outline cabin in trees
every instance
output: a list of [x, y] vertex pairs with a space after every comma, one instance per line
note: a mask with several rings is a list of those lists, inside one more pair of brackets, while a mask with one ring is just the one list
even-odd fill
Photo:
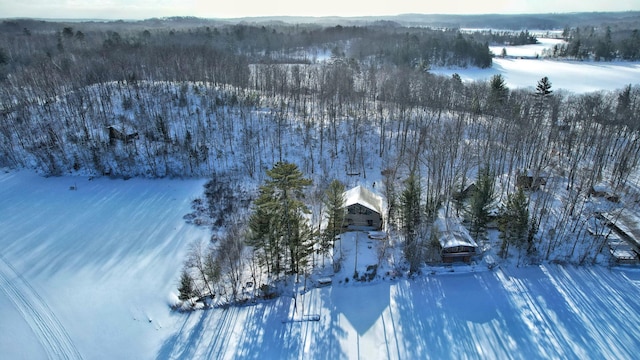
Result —
[[541, 174], [536, 174], [530, 171], [525, 172], [517, 173], [516, 186], [524, 190], [529, 191], [535, 191], [539, 190], [541, 186], [546, 186], [546, 176]]
[[477, 245], [466, 229], [456, 219], [440, 216], [436, 221], [435, 225], [438, 232], [438, 238], [441, 248], [442, 261], [446, 263], [459, 262], [457, 261], [468, 262], [477, 254]]
[[638, 256], [636, 248], [614, 231], [610, 229], [610, 231], [607, 235], [602, 234], [601, 236], [606, 236], [606, 239], [613, 262], [620, 264], [638, 264]]
[[610, 187], [605, 184], [597, 184], [592, 186], [589, 192], [589, 196], [597, 197], [606, 199], [608, 201], [616, 203], [620, 202], [620, 197], [610, 189]]
[[472, 197], [473, 195], [477, 190], [477, 186], [473, 183], [468, 186], [462, 190], [458, 192], [455, 192], [453, 195], [454, 200], [459, 201], [464, 201]]
[[349, 190], [344, 193], [346, 213], [345, 218], [345, 227], [349, 230], [378, 230], [382, 228], [383, 224], [382, 198], [371, 191], [361, 186], [357, 186]]
[[118, 130], [115, 126], [111, 125], [107, 127], [108, 130], [109, 140], [112, 145], [117, 140], [128, 142], [132, 140], [140, 138], [137, 132], [128, 133], [128, 134], [123, 132], [123, 131]]
[[628, 263], [633, 264], [637, 263], [640, 250], [640, 218], [633, 212], [625, 209], [619, 211], [599, 213], [599, 218], [613, 231], [607, 237], [611, 254], [615, 261], [619, 263]]

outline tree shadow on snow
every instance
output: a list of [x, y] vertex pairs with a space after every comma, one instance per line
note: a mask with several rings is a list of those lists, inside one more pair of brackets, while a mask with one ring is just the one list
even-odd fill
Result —
[[[203, 331], [205, 313], [190, 313], [186, 315], [183, 323], [179, 330], [166, 340], [161, 347], [155, 359], [185, 358], [193, 357], [196, 346], [194, 346], [194, 339], [201, 337]], [[195, 327], [190, 329], [186, 333], [185, 331], [188, 326], [189, 318], [199, 316], [199, 319]]]
[[242, 332], [239, 337], [238, 342], [236, 346], [234, 358], [239, 359], [260, 359], [269, 358], [278, 359], [297, 358], [300, 351], [300, 335], [298, 323], [294, 323], [282, 322], [288, 320], [291, 300], [290, 297], [282, 296], [272, 301], [263, 303], [251, 307], [251, 312], [242, 326]]
[[178, 331], [167, 339], [163, 344], [158, 352], [156, 359], [186, 359], [203, 358], [202, 352], [206, 349], [208, 355], [204, 358], [221, 358], [229, 349], [239, 312], [237, 308], [230, 308], [226, 309], [215, 309], [192, 312], [187, 315], [178, 315], [185, 317], [184, 322]]
[[[342, 359], [346, 358], [341, 346], [339, 339], [345, 336], [344, 330], [340, 327], [338, 314], [330, 299], [331, 288], [314, 289], [306, 293], [303, 301], [299, 296], [298, 312], [294, 314], [293, 309], [293, 297], [282, 296], [273, 301], [253, 306], [251, 315], [247, 317], [238, 340], [234, 358], [239, 359]], [[319, 315], [320, 319], [316, 321], [298, 321], [310, 315]]]
[[436, 358], [440, 359], [459, 358], [478, 358], [493, 354], [499, 358], [510, 357], [508, 352], [497, 352], [492, 348], [496, 346], [508, 348], [507, 339], [493, 334], [501, 322], [495, 299], [490, 285], [485, 283], [484, 279], [474, 274], [451, 275], [421, 277], [413, 280], [400, 281], [392, 297], [395, 308], [392, 312], [392, 327], [402, 331], [402, 336], [397, 338], [397, 358]]

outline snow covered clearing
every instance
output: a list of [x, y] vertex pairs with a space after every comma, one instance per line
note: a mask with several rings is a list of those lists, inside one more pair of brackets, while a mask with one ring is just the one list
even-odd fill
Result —
[[[100, 359], [152, 357], [162, 338], [172, 331], [170, 326], [169, 297], [175, 287], [175, 277], [184, 258], [186, 245], [193, 240], [210, 235], [201, 229], [186, 224], [182, 217], [189, 210], [190, 200], [201, 193], [203, 181], [110, 180], [105, 178], [90, 180], [78, 177], [42, 178], [26, 171], [0, 174], [0, 243], [2, 259], [0, 263], [0, 305], [0, 328], [4, 334], [16, 334], [0, 340], [0, 358], [75, 358]], [[73, 184], [78, 190], [69, 190]]]
[[[206, 230], [186, 224], [182, 216], [190, 211], [190, 201], [201, 193], [203, 180], [117, 180], [74, 177], [43, 178], [28, 172], [0, 173], [0, 280], [2, 287], [0, 294], [0, 357], [5, 358], [169, 359], [216, 358], [333, 358], [399, 359], [422, 358], [634, 358], [640, 349], [637, 330], [640, 325], [640, 272], [634, 268], [576, 267], [547, 264], [523, 268], [508, 265], [489, 272], [481, 266], [451, 266], [434, 275], [422, 275], [412, 279], [404, 278], [344, 283], [337, 278], [378, 259], [374, 247], [361, 249], [359, 264], [350, 269], [346, 264], [330, 286], [303, 290], [304, 283], [299, 284], [299, 293], [248, 306], [180, 313], [169, 309], [188, 243], [209, 237]], [[345, 237], [345, 243], [358, 237], [359, 245], [378, 242], [357, 233]], [[319, 313], [319, 321], [282, 322]]]
[[465, 69], [434, 69], [433, 73], [450, 76], [457, 72], [463, 81], [488, 80], [495, 74], [502, 74], [509, 88], [533, 88], [542, 77], [547, 76], [551, 81], [554, 88], [566, 90], [577, 93], [583, 93], [604, 90], [613, 90], [620, 89], [629, 84], [637, 84], [640, 77], [640, 64], [629, 62], [611, 62], [607, 63], [601, 62], [560, 61], [539, 59], [508, 59], [494, 58], [492, 68], [488, 69], [469, 68]]
[[512, 46], [513, 45], [501, 46], [489, 46], [490, 51], [494, 54], [500, 56], [502, 53], [502, 49], [506, 49], [507, 56], [512, 57], [540, 57], [544, 55], [544, 51], [553, 48], [553, 46], [565, 44], [567, 42], [561, 39], [547, 38], [538, 38], [538, 43], [536, 44]]
[[32, 330], [49, 358], [80, 359], [81, 357], [77, 349], [74, 345], [65, 329], [47, 304], [22, 276], [16, 272], [15, 268], [0, 255], [0, 284], [2, 284], [2, 290], [11, 301]]
[[[463, 81], [488, 80], [495, 74], [502, 74], [509, 88], [534, 88], [536, 84], [542, 77], [547, 76], [553, 85], [554, 89], [563, 89], [571, 92], [580, 93], [621, 89], [629, 84], [638, 84], [640, 77], [640, 64], [636, 62], [625, 62], [563, 61], [545, 59], [517, 58], [511, 57], [534, 57], [538, 55], [542, 56], [542, 51], [562, 42], [562, 40], [550, 39], [539, 39], [540, 44], [517, 46], [506, 46], [508, 58], [494, 57], [492, 68], [484, 69], [475, 68], [459, 69], [449, 69], [437, 68], [432, 70], [436, 74], [450, 76], [457, 72]], [[500, 55], [503, 46], [489, 47], [494, 54]]]

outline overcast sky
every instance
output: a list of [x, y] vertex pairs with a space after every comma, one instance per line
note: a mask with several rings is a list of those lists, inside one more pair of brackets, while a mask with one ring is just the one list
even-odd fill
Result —
[[88, 19], [142, 19], [154, 17], [179, 16], [192, 16], [212, 18], [283, 15], [312, 16], [349, 16], [394, 15], [405, 13], [448, 14], [476, 14], [497, 13], [501, 14], [615, 11], [640, 10], [640, 0], [490, 0], [325, 0], [314, 1], [294, 0], [102, 0], [0, 0], [0, 18], [23, 17], [71, 19], [75, 18]]

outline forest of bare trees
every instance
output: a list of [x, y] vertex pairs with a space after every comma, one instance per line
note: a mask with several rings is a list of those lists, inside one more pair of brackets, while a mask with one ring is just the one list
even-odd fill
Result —
[[[0, 167], [31, 168], [47, 175], [74, 173], [103, 176], [198, 177], [227, 174], [263, 181], [274, 164], [295, 161], [301, 173], [314, 180], [313, 193], [323, 194], [332, 180], [345, 178], [347, 173], [379, 180], [388, 205], [389, 224], [393, 227], [404, 219], [406, 235], [412, 239], [419, 233], [405, 222], [410, 218], [422, 224], [443, 207], [450, 215], [461, 209], [454, 196], [475, 180], [486, 167], [496, 189], [494, 205], [512, 203], [515, 210], [526, 200], [529, 205], [529, 238], [513, 229], [514, 246], [537, 258], [593, 260], [603, 245], [587, 232], [598, 211], [589, 198], [591, 187], [604, 182], [630, 200], [614, 206], [634, 209], [639, 198], [637, 177], [632, 177], [640, 160], [640, 87], [630, 85], [617, 91], [576, 94], [554, 91], [551, 80], [542, 74], [534, 89], [509, 89], [499, 75], [486, 82], [463, 83], [459, 76], [443, 77], [429, 73], [430, 66], [491, 66], [488, 45], [458, 31], [395, 27], [386, 24], [358, 27], [224, 25], [153, 27], [142, 24], [45, 24], [29, 21], [4, 21], [0, 35]], [[242, 284], [237, 262], [244, 248], [235, 240], [247, 231], [238, 225], [223, 243], [226, 250], [215, 252], [220, 267], [207, 268], [201, 257], [189, 261], [205, 277], [231, 276], [226, 283]], [[546, 182], [542, 187], [530, 186], [525, 194], [517, 192], [517, 179], [524, 175]], [[291, 252], [288, 257], [296, 272], [303, 271], [309, 251]], [[412, 186], [411, 214], [398, 211], [409, 199], [402, 195], [407, 178]], [[313, 222], [305, 231], [319, 227], [321, 205], [310, 206]], [[261, 262], [277, 259], [264, 252]], [[278, 274], [282, 270], [269, 262], [270, 270]], [[206, 253], [202, 248], [194, 248], [193, 253]], [[536, 229], [550, 229], [540, 235]]]

